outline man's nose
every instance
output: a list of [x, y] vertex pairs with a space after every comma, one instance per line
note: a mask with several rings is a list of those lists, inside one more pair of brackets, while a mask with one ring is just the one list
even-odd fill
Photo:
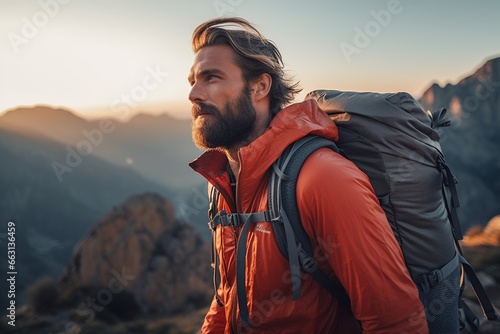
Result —
[[195, 83], [192, 86], [188, 96], [188, 98], [192, 103], [196, 103], [203, 102], [205, 99], [205, 94], [199, 84]]

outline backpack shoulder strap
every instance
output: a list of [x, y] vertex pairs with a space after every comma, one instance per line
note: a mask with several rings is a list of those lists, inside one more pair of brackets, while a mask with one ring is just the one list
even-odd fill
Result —
[[[215, 228], [211, 228], [212, 241], [211, 254], [211, 265], [213, 269], [213, 284], [215, 296], [218, 305], [222, 308], [223, 304], [218, 294], [218, 290], [220, 283], [219, 258], [216, 249], [216, 232]], [[209, 227], [211, 227], [211, 222], [216, 216], [218, 212], [218, 205], [220, 193], [214, 186], [208, 183], [209, 209], [208, 207]]]
[[333, 141], [317, 136], [306, 136], [288, 147], [273, 166], [270, 177], [268, 190], [269, 210], [273, 216], [281, 218], [271, 221], [278, 246], [283, 256], [289, 260], [293, 287], [293, 296], [296, 300], [300, 295], [300, 267], [310, 275], [350, 310], [350, 301], [343, 287], [337, 283], [329, 279], [327, 275], [320, 270], [314, 258], [310, 239], [302, 225], [296, 201], [296, 182], [301, 168], [307, 158], [314, 152], [320, 148], [327, 147], [339, 153], [339, 149]]

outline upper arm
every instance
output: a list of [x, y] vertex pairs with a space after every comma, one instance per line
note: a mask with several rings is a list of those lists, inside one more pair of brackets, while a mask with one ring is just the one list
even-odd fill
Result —
[[361, 321], [366, 332], [376, 331], [381, 328], [393, 332], [408, 330], [415, 331], [418, 326], [427, 328], [422, 305], [418, 297], [418, 292], [407, 271], [401, 250], [395, 238], [391, 228], [366, 175], [359, 170], [354, 164], [328, 149], [319, 149], [305, 162], [297, 182], [297, 198], [299, 210], [304, 227], [314, 241], [315, 247], [320, 247], [328, 263], [349, 295], [355, 317]]

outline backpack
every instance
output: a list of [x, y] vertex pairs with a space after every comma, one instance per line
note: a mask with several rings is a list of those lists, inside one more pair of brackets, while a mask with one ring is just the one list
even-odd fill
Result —
[[[317, 90], [308, 94], [305, 99], [314, 99], [336, 124], [339, 132], [339, 139], [336, 143], [324, 138], [308, 136], [290, 145], [275, 163], [270, 174], [268, 197], [269, 211], [247, 214], [217, 212], [218, 192], [213, 186], [210, 190], [210, 206], [209, 211], [210, 225], [214, 231], [217, 225], [244, 225], [237, 249], [237, 292], [242, 322], [248, 325], [248, 310], [246, 305], [244, 252], [249, 223], [268, 220], [272, 224], [275, 237], [281, 253], [289, 260], [292, 277], [300, 277], [300, 268], [308, 273], [343, 304], [350, 309], [349, 298], [338, 282], [331, 281], [318, 267], [314, 259], [310, 240], [302, 226], [295, 198], [295, 185], [301, 166], [310, 154], [322, 147], [328, 147], [349, 159], [368, 176], [403, 253], [407, 268], [418, 289], [420, 298], [424, 306], [431, 333], [456, 332], [465, 327], [474, 332], [478, 330], [479, 320], [462, 300], [461, 295], [464, 288], [464, 276], [461, 272], [466, 274], [488, 320], [497, 320], [497, 315], [485, 291], [471, 267], [464, 258], [458, 241], [463, 237], [457, 212], [459, 204], [456, 186], [457, 181], [444, 159], [436, 129], [451, 124], [445, 118], [446, 110], [442, 109], [432, 114], [425, 112], [417, 101], [407, 93], [384, 94], [365, 92], [344, 92], [332, 90]], [[218, 286], [218, 259], [214, 248], [211, 259], [214, 267], [214, 285]], [[300, 298], [300, 279], [292, 279], [293, 300]]]

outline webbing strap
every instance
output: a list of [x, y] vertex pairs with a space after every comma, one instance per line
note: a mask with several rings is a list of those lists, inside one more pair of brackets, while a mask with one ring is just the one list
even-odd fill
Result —
[[213, 230], [212, 235], [212, 256], [213, 278], [213, 285], [215, 294], [215, 298], [217, 302], [217, 304], [222, 308], [223, 304], [218, 294], [218, 289], [220, 285], [220, 274], [219, 267], [220, 263], [219, 257], [215, 248], [216, 242], [216, 238], [217, 232]]
[[253, 221], [262, 221], [271, 222], [271, 211], [266, 211], [250, 213], [228, 213], [224, 210], [222, 210], [216, 214], [216, 215], [209, 223], [210, 229], [215, 230], [217, 226], [222, 225], [223, 227], [230, 226], [236, 227], [245, 223], [249, 219]]
[[[217, 303], [220, 307], [224, 306], [218, 294], [218, 289], [220, 284], [219, 257], [216, 248], [216, 241], [217, 233], [215, 229], [212, 229], [211, 261], [211, 265], [213, 268], [213, 278], [212, 278], [214, 290], [214, 295]], [[210, 189], [209, 194], [209, 203], [208, 216], [210, 220], [215, 216], [217, 212], [217, 208], [220, 192], [213, 186], [209, 185]], [[210, 221], [209, 224], [210, 227]]]
[[447, 109], [443, 108], [440, 109], [432, 113], [432, 117], [431, 126], [434, 129], [440, 127], [446, 127], [451, 125], [451, 121], [448, 120], [445, 115], [446, 115]]
[[290, 267], [290, 271], [292, 280], [292, 300], [296, 300], [300, 298], [301, 290], [300, 273], [299, 248], [302, 248], [302, 245], [296, 241], [296, 234], [288, 217], [286, 210], [282, 210], [281, 187], [282, 181], [291, 179], [284, 171], [290, 162], [294, 154], [306, 143], [316, 138], [311, 136], [309, 137], [305, 137], [294, 143], [287, 153], [280, 156], [277, 163], [273, 164], [273, 172], [270, 178], [270, 201], [269, 205], [275, 216], [283, 218], [279, 222], [283, 224], [285, 234], [284, 239], [279, 241], [283, 244], [286, 245], [287, 255]]
[[282, 213], [284, 224], [285, 234], [287, 242], [288, 259], [290, 266], [291, 275], [292, 281], [292, 289], [293, 293], [292, 296], [292, 300], [296, 300], [300, 298], [301, 291], [300, 276], [300, 269], [298, 248], [296, 243], [293, 229], [290, 223], [287, 214], [283, 209]]
[[464, 323], [461, 318], [460, 320], [459, 318], [460, 324], [460, 330], [464, 329], [465, 328], [469, 330], [470, 332], [474, 333], [479, 331], [479, 318], [475, 315], [467, 304], [461, 299], [459, 301], [459, 309], [463, 319], [466, 321]]
[[[282, 192], [286, 183], [285, 194], [292, 188], [295, 195], [295, 185], [301, 167], [307, 157], [318, 149], [324, 147], [339, 151], [334, 143], [329, 140], [313, 136], [307, 136], [297, 141], [284, 152], [273, 166], [273, 172], [270, 177], [269, 186], [269, 208], [275, 216], [282, 215], [282, 220], [273, 222], [273, 227], [280, 251], [289, 260], [292, 279], [293, 300], [300, 297], [301, 290], [300, 273], [300, 267], [305, 271], [322, 286], [336, 297], [338, 301], [350, 310], [351, 306], [349, 298], [343, 287], [337, 282], [330, 279], [324, 272], [320, 270], [314, 258], [309, 238], [302, 226], [296, 204], [287, 202], [286, 204], [293, 204], [294, 210], [292, 208], [284, 209]], [[287, 214], [288, 210], [292, 213], [293, 217]], [[299, 265], [297, 267], [297, 255]], [[289, 201], [290, 196], [285, 200]]]
[[[462, 267], [462, 273], [460, 281], [460, 295], [462, 294], [465, 286], [465, 275], [470, 283], [486, 319], [491, 320], [498, 320], [500, 319], [496, 313], [490, 300], [488, 295], [485, 290], [472, 267], [464, 257], [459, 241], [463, 239], [463, 233], [458, 216], [457, 209], [460, 206], [458, 198], [458, 194], [456, 184], [457, 182], [449, 167], [444, 161], [444, 160], [441, 156], [438, 162], [441, 169], [445, 174], [445, 184], [450, 189], [451, 197], [451, 208], [448, 207], [448, 201], [443, 184], [443, 193], [447, 210], [449, 215], [455, 239], [456, 247], [459, 253], [459, 261]], [[478, 324], [478, 321], [465, 303], [461, 300], [460, 307], [464, 313], [466, 321], [471, 328]]]
[[321, 285], [330, 293], [337, 298], [338, 301], [349, 310], [351, 310], [351, 303], [349, 298], [346, 292], [340, 284], [334, 281], [327, 276], [324, 272], [320, 270], [315, 260], [307, 253], [301, 248], [299, 243], [299, 256], [301, 263], [302, 268], [314, 279]]
[[250, 321], [247, 301], [245, 281], [246, 281], [246, 251], [248, 231], [251, 224], [254, 223], [264, 221], [270, 221], [270, 215], [268, 211], [261, 212], [246, 214], [239, 214], [244, 218], [243, 225], [237, 247], [236, 266], [236, 272], [237, 294], [241, 320], [243, 326], [249, 326]]
[[459, 255], [459, 259], [463, 269], [471, 285], [476, 296], [480, 303], [484, 316], [489, 320], [500, 320], [484, 288], [478, 278], [473, 268], [463, 256]]
[[423, 291], [427, 292], [438, 284], [445, 279], [455, 271], [459, 264], [459, 253], [457, 252], [455, 256], [447, 263], [442, 267], [431, 272], [427, 274], [422, 275], [418, 277], [414, 280], [415, 284]]
[[448, 188], [450, 189], [451, 197], [451, 208], [448, 208], [448, 201], [446, 197], [446, 193], [444, 190], [443, 192], [449, 215], [455, 238], [458, 240], [463, 240], [463, 233], [459, 219], [457, 210], [460, 206], [456, 184], [456, 180], [449, 167], [441, 157], [439, 163], [440, 167], [444, 170]]
[[246, 252], [247, 236], [250, 223], [249, 216], [244, 223], [238, 242], [236, 264], [237, 268], [236, 273], [237, 289], [237, 293], [240, 312], [240, 316], [242, 321], [243, 326], [249, 326], [249, 314], [247, 302], [245, 282], [246, 278], [245, 276], [246, 258]]

